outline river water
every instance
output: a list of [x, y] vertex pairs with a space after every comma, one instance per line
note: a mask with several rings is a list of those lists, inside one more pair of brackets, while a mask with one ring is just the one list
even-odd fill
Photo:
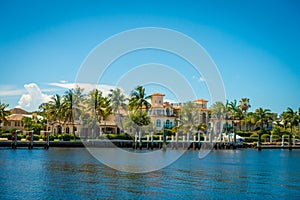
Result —
[[157, 171], [141, 174], [137, 174], [122, 172], [107, 167], [91, 156], [85, 148], [52, 148], [48, 150], [38, 149], [29, 150], [20, 148], [16, 150], [6, 149], [0, 149], [0, 199], [243, 199], [300, 199], [300, 150], [290, 151], [286, 150], [264, 150], [260, 152], [252, 149], [228, 150], [215, 150], [202, 159], [198, 159], [198, 151], [188, 151], [172, 165]]

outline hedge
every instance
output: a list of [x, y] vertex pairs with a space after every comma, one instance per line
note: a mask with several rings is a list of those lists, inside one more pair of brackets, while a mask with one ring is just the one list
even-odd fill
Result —
[[245, 137], [245, 142], [252, 143], [253, 142], [257, 142], [258, 140], [258, 138], [252, 137]]
[[108, 139], [121, 139], [128, 140], [132, 140], [132, 137], [130, 135], [126, 134], [104, 134], [102, 135]]

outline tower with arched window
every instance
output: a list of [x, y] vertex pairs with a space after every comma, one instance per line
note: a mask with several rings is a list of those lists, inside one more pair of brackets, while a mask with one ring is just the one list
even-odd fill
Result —
[[164, 102], [164, 96], [166, 95], [159, 93], [155, 93], [150, 95], [151, 99], [151, 109], [149, 109], [148, 114], [151, 118], [153, 125], [154, 125], [156, 130], [158, 131], [163, 129], [164, 128], [172, 128], [175, 124], [176, 114], [175, 116], [173, 105], [168, 102]]

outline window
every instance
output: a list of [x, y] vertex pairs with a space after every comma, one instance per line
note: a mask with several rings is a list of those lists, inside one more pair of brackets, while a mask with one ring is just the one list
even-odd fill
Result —
[[156, 127], [161, 127], [161, 121], [162, 120], [158, 119], [156, 121]]
[[170, 116], [170, 109], [168, 107], [166, 110], [166, 115], [169, 116]]
[[163, 103], [161, 102], [163, 101], [159, 100], [159, 104]]
[[66, 133], [69, 133], [70, 131], [69, 127], [66, 128]]
[[165, 126], [167, 127], [165, 128], [172, 128], [172, 122], [169, 121], [171, 120], [166, 120]]

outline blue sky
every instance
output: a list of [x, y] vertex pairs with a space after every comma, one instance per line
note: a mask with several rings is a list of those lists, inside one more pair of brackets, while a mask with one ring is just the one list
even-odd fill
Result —
[[[300, 52], [300, 1], [240, 1], [236, 0], [222, 1], [210, 1], [61, 1], [0, 1], [0, 64], [1, 68], [0, 91], [0, 98], [1, 102], [9, 103], [11, 108], [19, 105], [28, 110], [34, 110], [40, 102], [47, 100], [52, 95], [56, 93], [63, 93], [75, 80], [80, 67], [84, 60], [97, 45], [113, 35], [131, 29], [145, 27], [161, 27], [175, 30], [187, 35], [203, 46], [214, 61], [219, 70], [225, 86], [227, 99], [231, 100], [246, 97], [250, 98], [252, 111], [258, 107], [269, 108], [275, 112], [280, 113], [288, 107], [296, 109], [300, 106]], [[175, 56], [165, 52], [150, 50], [145, 50], [124, 56], [114, 63], [100, 84], [111, 85], [116, 82], [115, 77], [119, 77], [132, 67], [151, 62], [166, 64], [181, 72], [185, 72], [184, 76], [190, 83], [195, 90], [198, 98], [210, 99], [205, 83], [205, 79], [201, 79], [201, 75], [195, 73], [185, 61]], [[147, 93], [158, 91], [167, 93], [166, 99], [174, 99], [171, 93], [159, 86], [152, 85], [147, 88]]]

